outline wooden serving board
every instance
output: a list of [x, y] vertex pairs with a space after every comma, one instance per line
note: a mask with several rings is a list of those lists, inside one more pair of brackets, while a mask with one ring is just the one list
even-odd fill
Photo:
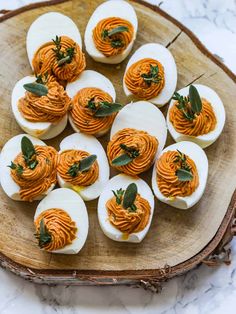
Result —
[[[232, 236], [231, 227], [235, 211], [236, 195], [230, 201], [235, 189], [236, 175], [235, 167], [236, 159], [236, 111], [235, 106], [236, 92], [236, 76], [210, 53], [189, 30], [159, 9], [137, 0], [131, 2], [137, 13], [139, 21], [138, 35], [132, 53], [143, 44], [150, 42], [160, 43], [168, 47], [176, 60], [178, 71], [178, 89], [194, 82], [205, 84], [216, 90], [225, 104], [227, 119], [223, 133], [217, 141], [206, 150], [209, 160], [209, 175], [207, 187], [204, 196], [196, 206], [186, 211], [177, 210], [156, 200], [155, 212], [150, 230], [143, 242], [139, 244], [114, 242], [106, 237], [99, 227], [96, 210], [97, 201], [87, 202], [90, 226], [88, 238], [85, 246], [78, 255], [54, 255], [39, 250], [34, 235], [33, 217], [37, 203], [28, 204], [10, 200], [0, 189], [0, 259], [1, 265], [22, 276], [36, 282], [71, 284], [102, 284], [141, 283], [147, 287], [162, 280], [183, 273], [205, 260], [212, 261], [211, 255], [220, 251]], [[11, 91], [17, 80], [32, 72], [27, 59], [25, 44], [26, 33], [31, 23], [41, 14], [51, 11], [61, 12], [71, 17], [78, 26], [83, 36], [87, 21], [95, 8], [102, 1], [83, 0], [53, 1], [46, 3], [34, 4], [10, 13], [0, 18], [1, 50], [0, 99], [1, 110], [0, 121], [0, 147], [13, 136], [22, 132], [16, 123], [11, 112]], [[95, 62], [87, 55], [87, 69], [97, 70], [109, 78], [115, 86], [119, 102], [126, 103], [126, 99], [122, 89], [122, 79], [127, 60], [120, 65], [103, 65]], [[73, 132], [70, 126], [57, 139], [46, 142], [57, 147], [62, 138]], [[150, 171], [143, 176], [150, 184]], [[106, 146], [108, 138], [104, 137], [101, 142]], [[167, 144], [173, 143], [169, 136]], [[167, 105], [162, 111], [165, 113]]]

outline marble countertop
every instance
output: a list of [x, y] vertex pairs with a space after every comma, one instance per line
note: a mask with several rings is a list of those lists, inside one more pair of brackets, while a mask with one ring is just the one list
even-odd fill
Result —
[[[124, 313], [131, 314], [175, 314], [236, 314], [236, 242], [234, 239], [231, 244], [232, 248], [232, 262], [230, 266], [223, 265], [216, 268], [210, 268], [203, 265], [181, 277], [173, 279], [165, 284], [161, 294], [155, 294], [141, 289], [125, 287], [67, 287], [61, 286], [53, 287], [34, 285], [10, 273], [0, 269], [0, 314], [47, 314], [52, 313], [69, 314], [78, 313], [84, 314], [103, 313], [109, 310], [109, 313], [116, 314]], [[149, 0], [148, 2], [158, 5], [170, 15], [174, 13], [175, 17], [194, 32], [211, 52], [220, 57], [231, 70], [236, 73], [236, 0]], [[38, 0], [0, 0], [0, 9], [13, 9], [32, 2], [38, 2]]]

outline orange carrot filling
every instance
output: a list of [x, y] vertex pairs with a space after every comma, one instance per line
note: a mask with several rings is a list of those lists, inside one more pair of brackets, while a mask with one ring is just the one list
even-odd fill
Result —
[[156, 60], [149, 58], [145, 58], [136, 62], [129, 67], [125, 75], [125, 83], [130, 92], [134, 95], [141, 99], [150, 99], [158, 96], [164, 87], [165, 83], [164, 68], [160, 62]]
[[45, 74], [47, 73], [55, 76], [59, 80], [70, 82], [75, 81], [78, 77], [81, 72], [85, 69], [86, 65], [85, 56], [82, 51], [78, 44], [77, 44], [70, 38], [66, 36], [62, 36], [60, 37], [56, 37], [55, 41], [48, 42], [41, 46], [36, 52], [32, 61], [33, 66], [35, 74]]
[[[125, 129], [118, 131], [112, 138], [107, 147], [107, 154], [110, 164], [114, 167], [120, 171], [132, 176], [137, 175], [149, 169], [153, 162], [157, 151], [158, 145], [158, 140], [146, 132], [130, 128], [125, 128]], [[118, 158], [122, 158], [128, 162], [127, 164], [120, 165], [120, 162], [116, 162]]]
[[127, 234], [136, 233], [141, 231], [147, 226], [150, 217], [151, 209], [149, 202], [145, 199], [140, 196], [140, 194], [137, 194], [134, 204], [136, 207], [136, 211], [130, 211], [127, 209], [123, 208], [122, 204], [117, 204], [115, 196], [107, 201], [106, 206], [108, 213], [109, 220], [112, 225], [122, 232]]
[[87, 152], [79, 150], [67, 150], [60, 153], [59, 158], [58, 169], [57, 169], [60, 176], [64, 181], [69, 183], [73, 185], [82, 186], [87, 186], [91, 185], [98, 179], [99, 173], [99, 166], [97, 161], [95, 161], [89, 169], [89, 170], [81, 172], [80, 171], [76, 172], [72, 172], [74, 165], [78, 165], [81, 160], [91, 155]]
[[71, 244], [76, 237], [77, 230], [75, 222], [71, 218], [64, 210], [56, 208], [52, 208], [42, 212], [37, 218], [34, 223], [36, 230], [36, 236], [39, 241], [39, 246], [45, 250], [50, 252], [56, 250], [61, 249], [70, 244]]
[[194, 119], [192, 120], [186, 119], [182, 111], [178, 109], [178, 102], [175, 102], [171, 109], [170, 108], [169, 117], [170, 121], [173, 125], [176, 131], [182, 134], [188, 135], [191, 136], [198, 136], [206, 134], [214, 130], [217, 122], [216, 117], [211, 104], [210, 102], [203, 98], [201, 98], [202, 104], [202, 109], [200, 113], [194, 115]]
[[93, 40], [96, 47], [101, 53], [107, 57], [115, 56], [122, 53], [127, 47], [133, 39], [134, 33], [133, 25], [128, 21], [120, 18], [114, 17], [110, 17], [102, 20], [97, 24], [93, 31]]
[[193, 160], [188, 156], [184, 155], [186, 160], [184, 161], [185, 165], [185, 169], [187, 168], [192, 175], [192, 179], [188, 181], [183, 181], [179, 180], [177, 173], [178, 170], [181, 169], [181, 161], [179, 157], [179, 153], [176, 151], [168, 151], [164, 153], [159, 159], [156, 165], [157, 179], [157, 183], [160, 191], [164, 196], [169, 197], [176, 197], [178, 196], [183, 197], [191, 195], [197, 188], [199, 184], [199, 178], [197, 169], [195, 164]]

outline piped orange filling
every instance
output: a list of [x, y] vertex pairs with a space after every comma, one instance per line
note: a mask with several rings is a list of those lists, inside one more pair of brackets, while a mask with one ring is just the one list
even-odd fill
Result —
[[141, 99], [150, 99], [158, 96], [164, 87], [165, 83], [164, 68], [160, 62], [156, 60], [149, 58], [144, 58], [132, 64], [128, 69], [125, 75], [125, 83], [130, 92], [137, 97]]
[[77, 230], [75, 222], [71, 218], [64, 210], [56, 208], [52, 208], [44, 211], [38, 216], [34, 223], [35, 225], [37, 238], [41, 237], [40, 236], [40, 224], [43, 218], [44, 227], [51, 238], [50, 242], [49, 242], [43, 246], [44, 250], [49, 251], [49, 252], [63, 248], [68, 245], [71, 244], [76, 237]]
[[149, 221], [151, 210], [150, 204], [146, 199], [142, 198], [140, 194], [137, 194], [134, 204], [137, 208], [134, 212], [127, 209], [123, 208], [123, 206], [116, 203], [116, 199], [117, 198], [113, 197], [107, 201], [106, 206], [110, 223], [115, 227], [122, 232], [127, 234], [136, 233], [142, 231], [147, 225]]
[[67, 150], [62, 152], [59, 156], [58, 171], [59, 174], [64, 181], [69, 183], [73, 185], [82, 186], [87, 186], [91, 185], [98, 179], [99, 173], [99, 166], [97, 161], [95, 161], [88, 171], [80, 172], [74, 177], [72, 177], [69, 173], [69, 168], [75, 164], [79, 164], [79, 163], [82, 159], [87, 157], [91, 155], [87, 152], [79, 150]]
[[164, 196], [169, 197], [174, 197], [178, 196], [183, 197], [191, 195], [197, 188], [199, 184], [199, 178], [196, 166], [193, 160], [186, 155], [186, 163], [190, 169], [193, 176], [193, 179], [189, 181], [180, 181], [178, 178], [177, 173], [176, 175], [177, 170], [181, 168], [181, 164], [177, 161], [179, 155], [177, 151], [168, 151], [164, 153], [159, 159], [156, 165], [157, 177], [157, 183], [160, 191]]
[[215, 114], [212, 107], [211, 103], [206, 100], [207, 99], [202, 98], [202, 109], [200, 113], [199, 114], [195, 114], [195, 116], [193, 120], [189, 120], [185, 118], [183, 112], [177, 108], [179, 102], [175, 102], [171, 109], [170, 108], [169, 117], [170, 121], [177, 132], [187, 135], [192, 136], [198, 136], [206, 134], [214, 130], [217, 122]]
[[[132, 40], [134, 31], [133, 26], [129, 21], [120, 18], [114, 17], [110, 17], [102, 20], [97, 24], [93, 31], [93, 40], [96, 47], [101, 53], [107, 57], [114, 56], [120, 54], [125, 50]], [[105, 32], [108, 32], [120, 26], [125, 26], [128, 30], [123, 32], [117, 33], [111, 36], [105, 36]]]

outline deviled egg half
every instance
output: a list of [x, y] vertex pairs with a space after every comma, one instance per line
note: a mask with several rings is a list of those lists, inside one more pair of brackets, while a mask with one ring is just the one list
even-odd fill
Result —
[[99, 141], [93, 136], [80, 133], [76, 133], [67, 137], [60, 143], [60, 147], [57, 177], [60, 186], [66, 188], [70, 188], [77, 192], [86, 201], [95, 199], [100, 195], [102, 190], [109, 179], [110, 170], [105, 151]]
[[133, 242], [137, 243], [142, 241], [146, 235], [150, 227], [154, 210], [154, 197], [150, 188], [145, 181], [137, 177], [131, 177], [123, 174], [119, 174], [111, 179], [110, 180], [104, 189], [99, 199], [98, 206], [98, 218], [101, 228], [105, 235], [113, 240], [123, 242]]
[[167, 126], [172, 137], [176, 142], [185, 141], [192, 141], [204, 148], [205, 148], [215, 142], [222, 132], [225, 122], [225, 111], [223, 103], [217, 93], [209, 87], [201, 84], [193, 84], [182, 89], [175, 93], [170, 103], [167, 115]]
[[140, 99], [147, 100], [159, 107], [161, 107], [167, 103], [171, 98], [176, 88], [177, 80], [177, 70], [174, 58], [169, 50], [162, 45], [155, 43], [149, 43], [142, 46], [138, 49], [135, 52], [130, 58], [125, 71], [123, 81], [123, 88], [126, 95], [127, 96], [132, 99]]
[[91, 16], [85, 30], [85, 46], [88, 53], [95, 61], [111, 64], [116, 64], [122, 62], [127, 57], [131, 50], [135, 41], [138, 27], [138, 20], [134, 8], [127, 2], [123, 0], [111, 0], [105, 2], [98, 6]]
[[80, 32], [76, 25], [69, 17], [57, 12], [49, 12], [38, 17], [31, 25], [28, 31], [26, 41], [27, 54], [32, 68], [36, 74], [44, 74], [46, 73], [55, 76], [57, 80], [68, 82], [76, 80], [79, 75], [84, 69], [86, 65], [85, 57], [82, 51], [82, 42]]
[[81, 250], [85, 243], [87, 238], [89, 225], [87, 210], [82, 198], [75, 192], [69, 189], [59, 188], [49, 193], [39, 204], [35, 212], [34, 221], [36, 232], [36, 238], [37, 238], [39, 247], [44, 250], [51, 253], [72, 254], [76, 254]]
[[48, 146], [40, 140], [29, 135], [21, 134], [12, 138], [6, 143], [2, 149], [0, 157], [0, 172], [1, 174], [0, 179], [1, 185], [4, 191], [11, 199], [21, 201], [27, 201], [40, 200], [48, 194], [54, 187], [57, 181], [56, 175], [57, 171], [58, 152], [52, 147]]
[[110, 80], [103, 75], [93, 70], [86, 70], [80, 75], [79, 79], [72, 83], [69, 83], [66, 88], [68, 94], [72, 99], [72, 105], [69, 116], [69, 121], [75, 132], [80, 132], [99, 137], [103, 135], [109, 131], [113, 122], [117, 112], [122, 108], [122, 105], [115, 102], [116, 96], [115, 90]]
[[71, 104], [71, 100], [62, 86], [57, 82], [53, 76], [42, 75], [37, 78], [31, 76], [27, 76], [18, 81], [14, 87], [12, 93], [11, 103], [14, 116], [19, 126], [27, 133], [35, 137], [42, 139], [50, 139], [60, 134], [65, 128], [67, 124], [68, 116], [67, 112]]
[[165, 148], [162, 152], [153, 168], [152, 181], [152, 187], [157, 199], [176, 208], [183, 209], [187, 209], [195, 205], [201, 198], [205, 190], [208, 176], [208, 160], [206, 155], [202, 148], [200, 148], [197, 144], [186, 141], [176, 143]]
[[111, 166], [114, 167], [120, 171], [133, 176], [137, 175], [149, 169], [155, 160], [160, 154], [165, 144], [167, 135], [167, 131], [165, 119], [161, 111], [155, 106], [149, 102], [145, 101], [141, 101], [137, 102], [134, 102], [127, 105], [118, 113], [111, 128], [110, 141], [107, 147], [107, 155]]

